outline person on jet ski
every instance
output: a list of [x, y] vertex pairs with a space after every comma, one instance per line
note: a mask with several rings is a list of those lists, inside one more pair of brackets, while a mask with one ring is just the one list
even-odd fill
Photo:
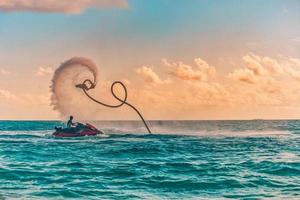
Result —
[[70, 117], [67, 123], [67, 128], [69, 129], [73, 129], [77, 127], [77, 123], [73, 123], [73, 116], [70, 116]]

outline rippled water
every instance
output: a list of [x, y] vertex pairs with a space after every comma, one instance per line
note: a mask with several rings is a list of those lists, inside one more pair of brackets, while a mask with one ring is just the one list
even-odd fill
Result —
[[151, 122], [151, 126], [156, 134], [150, 135], [143, 134], [144, 129], [139, 122], [94, 122], [98, 127], [102, 127], [106, 133], [106, 136], [62, 139], [51, 137], [52, 128], [60, 124], [59, 122], [24, 122], [4, 121], [0, 122], [0, 199], [64, 199], [68, 198], [89, 199], [217, 199], [243, 198], [256, 199], [300, 199], [300, 121], [185, 121]]

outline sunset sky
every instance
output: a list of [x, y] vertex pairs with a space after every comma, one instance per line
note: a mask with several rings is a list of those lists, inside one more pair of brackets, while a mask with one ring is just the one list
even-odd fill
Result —
[[[111, 81], [122, 80], [128, 85], [129, 101], [140, 109], [147, 119], [269, 119], [300, 118], [300, 0], [250, 0], [232, 0], [220, 1], [198, 0], [28, 0], [0, 0], [0, 119], [60, 119], [60, 114], [52, 108], [50, 100], [51, 93], [49, 88], [54, 70], [64, 61], [75, 56], [81, 56], [89, 58], [95, 62], [99, 69], [99, 83], [97, 89], [107, 93], [102, 98], [108, 100]], [[138, 119], [133, 111], [126, 108], [114, 110], [99, 107], [91, 102], [86, 108], [94, 110], [85, 116], [89, 119]], [[75, 111], [81, 108], [74, 108], [74, 117], [81, 118]], [[73, 98], [85, 98], [82, 96]]]

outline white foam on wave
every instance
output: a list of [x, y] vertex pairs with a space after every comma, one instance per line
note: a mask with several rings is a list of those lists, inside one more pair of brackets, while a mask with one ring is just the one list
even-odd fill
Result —
[[[292, 134], [291, 132], [287, 131], [252, 131], [248, 130], [250, 131], [228, 131], [212, 132], [208, 132], [203, 135], [221, 136], [225, 136], [240, 137], [270, 137], [287, 136], [291, 136]], [[201, 136], [201, 133], [200, 134]]]
[[[294, 135], [295, 137], [298, 135], [288, 130], [280, 129], [278, 128], [283, 128], [271, 122], [266, 122], [260, 123], [249, 121], [206, 121], [149, 121], [149, 126], [153, 134], [172, 135], [180, 135], [203, 136], [208, 136], [243, 137], [275, 137], [290, 136]], [[90, 122], [101, 130], [108, 134], [148, 134], [146, 129], [141, 122], [137, 121], [98, 121], [94, 122]]]
[[39, 131], [0, 131], [0, 136], [18, 136], [22, 135], [31, 136], [45, 136], [50, 134], [54, 131], [46, 130], [43, 130]]
[[[210, 131], [204, 130], [200, 130], [196, 131], [192, 130], [191, 131], [187, 130], [170, 130], [163, 128], [155, 128], [151, 130], [153, 134], [166, 135], [180, 135], [195, 136], [220, 137], [253, 137], [271, 137], [292, 136], [296, 136], [296, 135], [289, 131], [279, 130], [271, 130], [257, 131], [253, 130], [241, 131], [217, 130]], [[122, 129], [112, 128], [110, 129], [104, 129], [104, 132], [108, 134], [116, 135], [121, 134], [119, 135], [130, 134], [135, 134], [139, 135], [148, 134], [146, 131], [140, 128], [138, 129]]]
[[[174, 130], [162, 128], [155, 127], [152, 131], [153, 131], [153, 135], [165, 135], [188, 136], [211, 137], [284, 137], [289, 136], [298, 137], [300, 136], [289, 131], [279, 130], [267, 130], [257, 131], [253, 130], [241, 131], [219, 130], [209, 130], [211, 131], [204, 130], [200, 130], [196, 131], [192, 130]], [[41, 131], [0, 131], [0, 139], [11, 137], [15, 139], [19, 136], [29, 136], [45, 138], [46, 137], [52, 137], [53, 130], [43, 130]], [[149, 135], [143, 128], [108, 128], [102, 129], [99, 127], [97, 127], [106, 133], [103, 135], [98, 135], [97, 138], [105, 138], [111, 135]], [[82, 137], [85, 138], [87, 137]]]

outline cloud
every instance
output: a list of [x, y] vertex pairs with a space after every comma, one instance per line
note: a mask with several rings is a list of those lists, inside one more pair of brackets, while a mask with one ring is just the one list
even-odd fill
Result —
[[221, 84], [217, 82], [209, 82], [211, 83], [205, 82], [200, 82], [197, 84], [189, 84], [189, 85], [194, 92], [191, 92], [193, 93], [189, 95], [190, 100], [190, 104], [193, 104], [192, 101], [197, 104], [200, 105], [212, 105], [216, 106], [224, 104], [226, 102], [227, 102], [232, 99], [227, 95], [230, 95], [225, 87]]
[[284, 64], [287, 62], [291, 64], [292, 62], [296, 65], [299, 61], [296, 59], [288, 59], [286, 58], [276, 59], [268, 57], [259, 56], [252, 53], [250, 53], [243, 57], [244, 65], [245, 63], [246, 68], [235, 69], [232, 73], [229, 73], [228, 77], [232, 79], [247, 83], [249, 83], [249, 86], [239, 85], [235, 85], [234, 83], [230, 86], [234, 88], [234, 90], [230, 92], [236, 92], [235, 98], [243, 101], [247, 106], [281, 106], [288, 105], [292, 104], [293, 99], [295, 99], [294, 94], [298, 89], [298, 84], [288, 79], [288, 74], [296, 80], [300, 80], [300, 71], [296, 70], [289, 65]]
[[291, 64], [295, 66], [300, 68], [300, 59], [294, 58], [290, 58], [289, 61]]
[[11, 74], [11, 72], [5, 69], [0, 69], [0, 74], [5, 75]]
[[288, 68], [286, 70], [289, 75], [293, 78], [299, 81], [300, 81], [300, 70], [296, 70], [290, 67], [286, 67]]
[[246, 67], [254, 72], [255, 75], [264, 75], [266, 74], [266, 70], [264, 68], [261, 63], [261, 58], [258, 56], [254, 54], [251, 53], [243, 57], [243, 61], [244, 61]]
[[130, 85], [131, 83], [132, 82], [127, 79], [122, 79], [122, 82], [127, 85]]
[[161, 80], [161, 79], [151, 68], [146, 66], [142, 66], [142, 67], [137, 69], [136, 72], [141, 75], [142, 75], [142, 76], [145, 81], [145, 82], [153, 84], [159, 84], [168, 83], [171, 81], [169, 80]]
[[298, 69], [294, 69], [296, 68], [300, 68], [300, 60], [295, 58], [290, 58], [287, 63], [285, 69], [288, 74], [293, 78], [298, 81], [300, 81], [300, 70]]
[[[173, 63], [163, 58], [162, 63], [170, 69], [169, 75], [178, 78], [178, 81], [174, 81], [166, 87], [159, 87], [155, 90], [148, 90], [148, 94], [144, 96], [142, 104], [148, 105], [151, 101], [171, 108], [177, 111], [167, 111], [176, 116], [185, 116], [185, 113], [189, 113], [190, 118], [194, 118], [192, 116], [208, 118], [213, 112], [218, 110], [217, 119], [222, 113], [226, 118], [233, 113], [232, 116], [238, 113], [242, 116], [249, 116], [249, 114], [243, 115], [250, 112], [255, 116], [262, 110], [267, 108], [289, 105], [291, 97], [297, 85], [294, 84], [289, 87], [285, 80], [287, 74], [283, 70], [281, 62], [275, 59], [269, 57], [257, 55], [250, 53], [241, 58], [243, 62], [244, 67], [235, 69], [226, 76], [232, 79], [240, 81], [238, 82], [229, 82], [220, 75], [217, 77], [213, 77], [217, 74], [216, 69], [203, 60], [198, 58], [194, 59], [195, 66], [184, 64], [182, 61]], [[162, 106], [156, 110], [165, 110]], [[240, 84], [241, 81], [250, 84]], [[146, 112], [152, 112], [150, 109]], [[215, 114], [213, 118], [217, 118]], [[292, 98], [297, 100], [297, 97]]]
[[9, 12], [27, 11], [32, 12], [45, 12], [66, 13], [70, 13], [75, 14], [84, 12], [87, 9], [91, 7], [127, 7], [127, 0], [0, 0], [0, 11]]
[[284, 74], [284, 70], [276, 59], [273, 59], [269, 57], [263, 57], [256, 55], [252, 53], [250, 53], [242, 57], [243, 63], [244, 64], [246, 68], [236, 69], [231, 73], [229, 73], [228, 77], [232, 79], [247, 83], [254, 84], [261, 82], [265, 82], [272, 78], [272, 77], [282, 75]]
[[262, 57], [261, 59], [261, 63], [265, 68], [271, 75], [278, 75], [283, 73], [283, 69], [282, 68], [278, 62], [277, 60], [269, 58], [270, 57]]
[[6, 99], [7, 100], [13, 100], [17, 99], [16, 95], [11, 92], [7, 90], [0, 89], [0, 96]]
[[215, 68], [209, 65], [203, 60], [201, 58], [197, 58], [193, 61], [195, 61], [197, 67], [196, 68], [189, 65], [184, 64], [182, 61], [170, 63], [165, 59], [162, 60], [163, 64], [164, 64], [170, 68], [170, 74], [178, 78], [183, 80], [194, 81], [205, 81], [210, 77], [214, 76], [216, 72]]
[[9, 101], [11, 103], [15, 103], [24, 105], [28, 106], [29, 105], [49, 105], [50, 103], [50, 94], [41, 94], [23, 93], [14, 93], [8, 90], [4, 89], [0, 89], [0, 99], [3, 100]]
[[178, 62], [176, 67], [173, 68], [170, 73], [171, 74], [176, 77], [183, 80], [204, 80], [206, 79], [206, 75], [202, 72], [199, 70], [194, 70], [191, 66], [183, 64], [182, 62]]
[[200, 58], [197, 58], [194, 60], [199, 69], [203, 72], [209, 76], [213, 76], [217, 73], [216, 72], [215, 68], [211, 66], [206, 62]]
[[237, 69], [235, 70], [227, 76], [230, 78], [234, 80], [239, 80], [239, 81], [248, 83], [253, 84], [258, 82], [258, 80], [256, 76], [253, 71], [252, 71], [248, 69]]
[[55, 72], [54, 71], [52, 68], [48, 67], [40, 67], [35, 71], [35, 75], [38, 76], [42, 77], [44, 76], [51, 75]]
[[255, 74], [260, 76], [265, 75], [269, 75], [269, 74], [273, 75], [277, 75], [282, 73], [283, 71], [277, 60], [267, 57], [263, 57], [256, 55], [252, 53], [250, 53], [243, 57], [243, 60], [246, 67], [254, 72]]

